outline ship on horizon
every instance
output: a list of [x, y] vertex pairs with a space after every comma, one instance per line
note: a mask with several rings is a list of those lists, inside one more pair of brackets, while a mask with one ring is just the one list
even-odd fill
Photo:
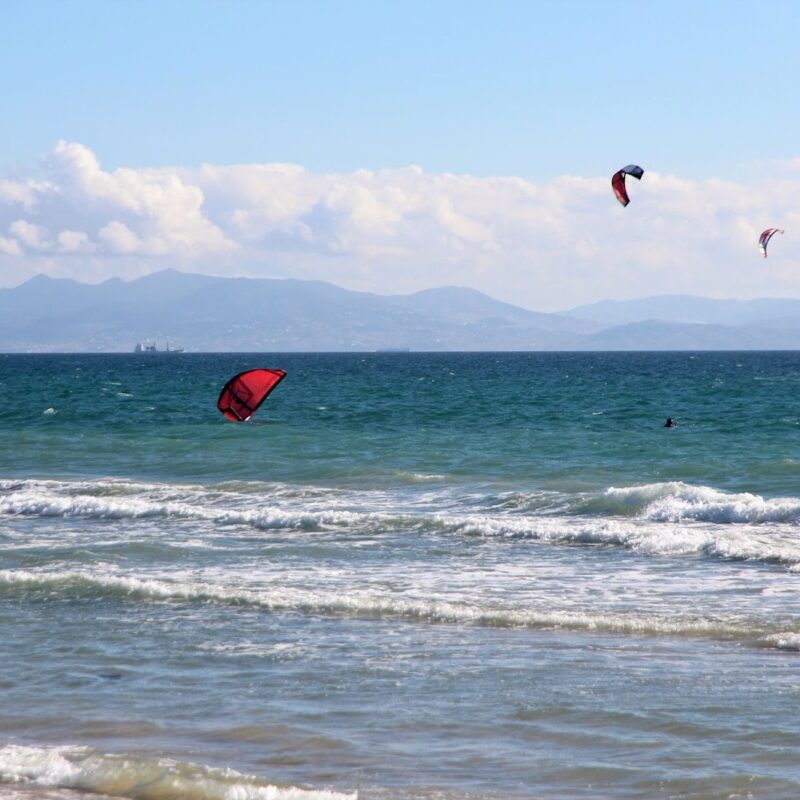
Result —
[[167, 340], [165, 350], [159, 351], [155, 342], [151, 344], [142, 344], [141, 342], [137, 342], [134, 348], [134, 353], [156, 353], [160, 352], [171, 353], [184, 353], [185, 351], [183, 347], [178, 347], [172, 346], [172, 348]]

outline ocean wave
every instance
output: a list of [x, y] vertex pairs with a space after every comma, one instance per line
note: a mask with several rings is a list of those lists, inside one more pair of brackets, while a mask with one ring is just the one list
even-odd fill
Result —
[[64, 494], [33, 488], [21, 487], [0, 497], [0, 514], [71, 518], [78, 517], [106, 520], [161, 518], [199, 520], [225, 525], [242, 525], [264, 530], [284, 528], [310, 530], [349, 526], [372, 515], [335, 509], [312, 511], [290, 510], [277, 507], [242, 508], [216, 507], [204, 504], [204, 498], [173, 500], [131, 496], [125, 497], [91, 494]]
[[40, 747], [17, 745], [7, 745], [0, 748], [0, 782], [72, 789], [134, 800], [174, 800], [177, 796], [184, 800], [356, 800], [357, 793], [349, 794], [325, 790], [311, 790], [288, 786], [277, 786], [255, 777], [242, 774], [230, 769], [214, 768], [186, 762], [103, 754], [93, 748], [65, 746], [55, 747]]
[[793, 649], [786, 644], [795, 641], [800, 645], [800, 633], [787, 632], [781, 627], [770, 628], [768, 623], [675, 614], [614, 613], [586, 610], [541, 609], [429, 599], [406, 599], [370, 590], [339, 592], [311, 591], [288, 586], [257, 589], [221, 587], [201, 577], [193, 581], [157, 578], [145, 579], [134, 576], [114, 574], [99, 575], [86, 571], [61, 572], [22, 570], [0, 570], [0, 592], [43, 592], [49, 598], [116, 598], [157, 602], [198, 602], [257, 608], [273, 612], [337, 617], [392, 618], [435, 624], [473, 625], [491, 628], [553, 629], [607, 633], [745, 640], [766, 647]]
[[297, 485], [275, 482], [236, 480], [227, 480], [212, 484], [172, 483], [149, 482], [110, 476], [100, 478], [81, 480], [77, 479], [69, 480], [26, 478], [0, 478], [0, 494], [24, 490], [44, 491], [66, 495], [77, 495], [88, 494], [100, 496], [135, 495], [150, 493], [161, 495], [192, 496], [200, 494], [212, 497], [231, 495], [247, 495], [307, 498], [341, 496], [345, 491], [339, 488], [311, 485]]
[[777, 649], [795, 652], [800, 651], [800, 632], [782, 632], [769, 635], [766, 642], [773, 645]]
[[680, 482], [666, 482], [630, 487], [610, 487], [603, 493], [584, 500], [577, 504], [577, 509], [586, 513], [598, 513], [637, 517], [653, 521], [666, 522], [698, 521], [725, 524], [748, 523], [752, 524], [775, 523], [788, 523], [797, 524], [800, 520], [800, 498], [774, 498], [766, 499], [758, 495], [747, 493], [727, 493], [711, 487], [692, 485]]
[[[492, 513], [514, 517], [538, 516], [573, 517], [616, 517], [675, 523], [690, 521], [730, 524], [800, 523], [800, 497], [765, 498], [752, 493], [730, 493], [715, 488], [676, 481], [608, 488], [602, 491], [574, 493], [544, 490], [498, 494], [459, 494], [455, 488], [415, 497], [376, 490], [352, 491], [327, 487], [228, 481], [214, 485], [176, 485], [141, 483], [120, 479], [101, 479], [93, 481], [18, 480], [0, 479], [0, 513], [52, 516], [97, 516], [103, 518], [139, 518], [148, 516], [197, 517], [248, 524], [267, 527], [301, 527], [305, 524], [347, 524], [353, 519], [381, 514], [406, 521], [409, 515], [432, 509], [431, 498], [455, 511], [459, 505], [466, 512]], [[315, 508], [315, 517], [282, 519], [280, 509], [270, 509], [268, 504], [280, 501]], [[411, 483], [444, 479], [442, 475], [409, 473], [402, 476]], [[259, 512], [267, 506], [263, 519], [250, 508], [219, 508], [219, 504], [226, 501], [238, 505], [259, 503]], [[347, 506], [376, 509], [374, 511], [347, 511]], [[328, 508], [320, 511], [319, 504], [327, 502]]]
[[461, 534], [491, 538], [528, 539], [552, 544], [616, 546], [645, 555], [662, 556], [702, 555], [729, 561], [751, 561], [782, 566], [792, 571], [800, 571], [800, 539], [794, 529], [788, 531], [762, 530], [757, 527], [735, 528], [704, 525], [665, 525], [642, 520], [586, 519], [497, 517], [492, 518], [474, 515], [466, 517], [439, 516], [438, 523], [441, 529]]
[[0, 515], [115, 520], [183, 520], [217, 527], [238, 526], [261, 531], [332, 532], [338, 535], [377, 536], [391, 532], [532, 540], [546, 543], [615, 546], [646, 555], [675, 556], [697, 554], [724, 560], [754, 561], [800, 571], [800, 498], [765, 499], [756, 495], [726, 493], [716, 489], [675, 482], [616, 488], [581, 496], [568, 511], [552, 491], [495, 495], [458, 495], [448, 491], [424, 493], [400, 499], [384, 492], [354, 492], [264, 484], [224, 484], [210, 487], [142, 484], [118, 480], [78, 482], [0, 480]]

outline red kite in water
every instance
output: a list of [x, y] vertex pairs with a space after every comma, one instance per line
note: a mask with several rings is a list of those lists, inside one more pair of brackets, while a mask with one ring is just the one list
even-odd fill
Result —
[[233, 421], [242, 422], [249, 420], [269, 394], [286, 375], [285, 371], [278, 369], [255, 369], [240, 373], [229, 380], [222, 389], [217, 404], [219, 409], [225, 417]]

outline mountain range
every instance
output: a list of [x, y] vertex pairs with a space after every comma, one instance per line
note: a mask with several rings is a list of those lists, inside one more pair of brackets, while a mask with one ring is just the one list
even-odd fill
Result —
[[347, 290], [322, 281], [212, 277], [168, 269], [126, 283], [117, 277], [95, 285], [40, 275], [13, 289], [0, 289], [0, 352], [132, 352], [137, 342], [204, 352], [364, 351], [406, 349], [419, 351], [800, 349], [800, 299], [716, 300], [691, 296], [660, 296], [628, 301], [607, 300], [557, 313], [540, 313], [499, 301], [470, 288], [444, 287], [391, 297]]

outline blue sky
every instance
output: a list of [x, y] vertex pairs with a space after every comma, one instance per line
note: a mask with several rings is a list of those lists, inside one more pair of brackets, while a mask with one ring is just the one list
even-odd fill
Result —
[[[200, 186], [188, 171], [203, 166], [292, 163], [317, 176], [421, 167], [426, 174], [523, 179], [539, 193], [565, 176], [604, 181], [616, 167], [635, 161], [646, 168], [641, 194], [651, 174], [689, 182], [732, 181], [745, 196], [790, 172], [796, 179], [800, 144], [796, 81], [800, 68], [800, 4], [788, 2], [526, 2], [297, 0], [293, 2], [163, 2], [9, 0], [2, 9], [6, 33], [0, 53], [0, 86], [4, 123], [0, 128], [1, 176], [20, 185], [43, 179], [43, 162], [60, 140], [87, 148], [105, 171], [182, 168], [181, 181]], [[143, 241], [144, 233], [111, 209], [108, 219], [62, 229], [87, 235], [85, 247], [71, 249], [68, 261], [43, 245], [59, 236], [39, 197], [21, 213], [16, 188], [17, 206], [4, 215], [0, 196], [0, 239], [5, 238], [7, 284], [39, 271], [97, 280], [111, 273], [132, 277], [176, 261], [181, 268], [212, 271], [212, 265], [166, 249], [129, 247], [103, 264], [97, 234], [110, 223], [119, 221]], [[214, 262], [229, 272], [321, 278], [376, 292], [424, 289], [422, 276], [405, 282], [393, 278], [403, 259], [382, 274], [378, 261], [401, 245], [360, 250], [349, 271], [342, 269], [352, 230], [329, 253], [294, 259], [278, 248], [234, 253]], [[506, 252], [493, 266], [485, 239], [481, 256], [459, 268], [424, 271], [429, 286], [460, 281], [507, 298], [519, 297], [519, 279], [480, 278], [519, 262], [522, 251]], [[602, 290], [578, 291], [579, 275], [558, 291], [555, 261], [541, 264], [548, 306], [588, 300]], [[761, 209], [726, 208], [722, 216], [753, 214], [752, 228], [782, 223], [799, 208], [788, 199], [779, 208], [766, 201]], [[602, 245], [596, 267], [607, 271], [610, 295], [631, 287]], [[789, 273], [775, 281], [743, 286], [742, 293], [800, 294]], [[596, 237], [607, 223], [572, 209], [574, 227]], [[697, 284], [697, 291], [720, 295], [727, 291], [721, 265], [732, 256], [724, 251], [717, 281]], [[420, 243], [410, 258], [440, 262], [443, 256]], [[665, 288], [669, 258], [654, 272], [653, 293]], [[458, 205], [469, 190], [452, 188], [446, 203]], [[40, 226], [39, 234], [24, 234], [19, 222]], [[478, 221], [496, 230], [506, 223], [484, 217]], [[209, 208], [215, 200], [205, 184], [200, 189]], [[524, 302], [535, 307], [538, 295], [531, 290]], [[665, 247], [678, 233], [672, 228], [661, 242]]]
[[795, 77], [800, 73], [800, 4], [787, 2], [509, 2], [352, 0], [261, 2], [124, 2], [120, 0], [57, 2], [18, 1], [4, 4], [5, 35], [0, 56], [0, 90], [8, 123], [0, 127], [0, 149], [9, 163], [30, 164], [61, 138], [89, 145], [107, 166], [289, 161], [325, 172], [419, 164], [428, 170], [545, 178], [564, 173], [603, 174], [616, 162], [645, 161], [664, 172], [735, 177], [755, 161], [796, 157], [799, 127]]

